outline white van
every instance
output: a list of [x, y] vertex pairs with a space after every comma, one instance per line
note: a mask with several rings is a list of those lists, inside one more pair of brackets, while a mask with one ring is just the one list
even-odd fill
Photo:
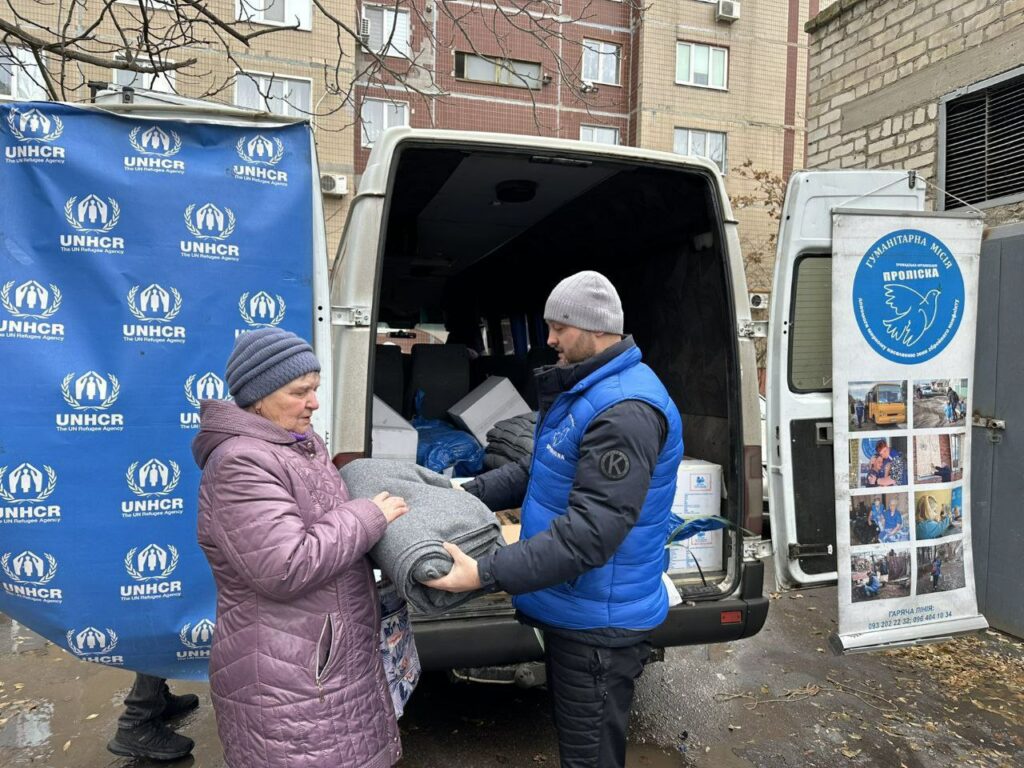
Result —
[[[719, 513], [734, 525], [722, 539], [720, 567], [702, 571], [669, 571], [684, 598], [653, 636], [656, 647], [735, 640], [758, 633], [768, 613], [760, 558], [769, 552], [760, 537], [762, 508], [760, 426], [752, 323], [736, 225], [718, 168], [706, 160], [643, 150], [523, 136], [400, 128], [387, 131], [376, 143], [352, 206], [330, 281], [334, 401], [331, 437], [336, 464], [374, 454], [371, 423], [374, 393], [388, 393], [408, 419], [417, 386], [441, 388], [449, 400], [494, 373], [508, 378], [531, 405], [531, 368], [551, 362], [542, 315], [545, 298], [558, 280], [581, 269], [596, 269], [612, 279], [623, 299], [626, 327], [675, 400], [683, 419], [686, 454], [722, 466], [724, 489]], [[524, 663], [541, 658], [542, 651], [533, 631], [516, 623], [508, 595], [498, 594], [479, 598], [441, 617], [415, 616], [417, 644], [425, 668], [473, 668]], [[416, 340], [427, 343], [440, 337], [450, 354], [430, 355], [443, 366], [427, 372], [413, 370]], [[380, 365], [385, 345], [393, 361], [397, 342], [405, 352], [396, 366]], [[394, 332], [442, 323], [446, 333]]]

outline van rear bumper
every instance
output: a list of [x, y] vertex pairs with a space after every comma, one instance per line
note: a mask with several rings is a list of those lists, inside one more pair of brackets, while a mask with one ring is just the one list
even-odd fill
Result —
[[[414, 620], [414, 630], [417, 648], [423, 669], [430, 670], [507, 665], [543, 659], [543, 652], [533, 628], [520, 624], [511, 613], [502, 615]], [[766, 621], [769, 600], [762, 595], [763, 565], [758, 563], [745, 563], [741, 596], [672, 607], [665, 621], [653, 632], [652, 645], [660, 648], [731, 641], [749, 637], [760, 631]], [[723, 623], [723, 614], [732, 613], [729, 623]]]

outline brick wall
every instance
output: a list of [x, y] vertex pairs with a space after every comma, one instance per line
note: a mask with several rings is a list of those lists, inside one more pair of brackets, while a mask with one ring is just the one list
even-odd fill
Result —
[[[808, 22], [809, 50], [807, 132], [808, 168], [902, 168], [919, 170], [928, 181], [937, 181], [939, 173], [939, 107], [942, 96], [1020, 65], [1024, 33], [1024, 0], [836, 0]], [[991, 225], [1024, 220], [1024, 203], [988, 210], [986, 222]], [[929, 186], [928, 201], [935, 206], [936, 189]]]

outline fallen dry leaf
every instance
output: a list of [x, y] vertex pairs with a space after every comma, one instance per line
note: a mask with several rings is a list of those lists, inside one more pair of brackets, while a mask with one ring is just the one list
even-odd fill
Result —
[[90, 720], [94, 719], [98, 717], [98, 713], [93, 713], [86, 716], [85, 720]]
[[850, 759], [857, 757], [862, 751], [860, 748], [855, 750], [844, 747], [840, 750], [843, 755]]
[[69, 749], [71, 745], [71, 740], [67, 740], [64, 744], [62, 750], [62, 751], [67, 752]]

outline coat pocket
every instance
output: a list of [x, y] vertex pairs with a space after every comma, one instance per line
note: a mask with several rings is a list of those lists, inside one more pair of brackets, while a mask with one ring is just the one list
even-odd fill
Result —
[[313, 666], [313, 676], [318, 692], [320, 700], [324, 701], [324, 683], [337, 654], [334, 647], [336, 630], [331, 614], [325, 614], [324, 622], [317, 642]]

